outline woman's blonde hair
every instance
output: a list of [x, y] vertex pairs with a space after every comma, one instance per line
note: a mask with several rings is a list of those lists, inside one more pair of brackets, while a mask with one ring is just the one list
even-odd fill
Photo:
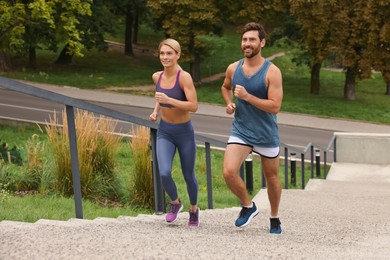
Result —
[[178, 54], [182, 53], [181, 52], [181, 48], [179, 42], [173, 39], [169, 38], [168, 38], [164, 40], [159, 44], [159, 46], [158, 50], [160, 51], [161, 47], [164, 45], [166, 45], [170, 47]]

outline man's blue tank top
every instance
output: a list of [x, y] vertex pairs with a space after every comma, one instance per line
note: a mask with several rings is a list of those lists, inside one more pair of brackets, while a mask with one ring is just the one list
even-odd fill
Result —
[[[278, 147], [280, 145], [276, 115], [259, 109], [244, 100], [237, 98], [232, 130], [230, 135], [238, 137], [250, 145], [268, 148]], [[268, 95], [266, 83], [266, 74], [269, 68], [272, 63], [266, 59], [264, 63], [260, 69], [250, 77], [247, 77], [244, 73], [242, 67], [244, 59], [241, 59], [233, 75], [232, 82], [232, 88], [234, 93], [235, 86], [238, 84], [244, 87], [248, 93], [262, 99], [268, 99]]]
[[[179, 100], [183, 101], [187, 101], [185, 94], [183, 90], [180, 85], [179, 79], [181, 70], [178, 70], [175, 83], [173, 87], [171, 88], [163, 88], [161, 85], [161, 79], [164, 72], [161, 73], [159, 77], [158, 81], [156, 85], [156, 92], [160, 92], [164, 93], [169, 97]], [[160, 103], [160, 106], [165, 107], [173, 107], [172, 105], [168, 104]]]

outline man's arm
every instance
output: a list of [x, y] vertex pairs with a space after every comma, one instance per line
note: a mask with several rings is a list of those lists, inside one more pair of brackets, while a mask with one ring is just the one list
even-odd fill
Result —
[[225, 74], [225, 78], [221, 88], [221, 92], [224, 99], [226, 103], [226, 114], [230, 114], [234, 113], [235, 109], [235, 105], [233, 102], [233, 95], [231, 90], [232, 88], [232, 77], [235, 69], [237, 65], [237, 62], [229, 65], [227, 69]]
[[282, 103], [283, 95], [282, 80], [282, 76], [280, 70], [273, 63], [269, 69], [266, 76], [266, 80], [268, 89], [268, 99], [262, 99], [252, 95], [247, 92], [245, 88], [239, 85], [236, 86], [234, 93], [236, 97], [244, 100], [261, 110], [274, 114], [276, 114], [280, 111]]

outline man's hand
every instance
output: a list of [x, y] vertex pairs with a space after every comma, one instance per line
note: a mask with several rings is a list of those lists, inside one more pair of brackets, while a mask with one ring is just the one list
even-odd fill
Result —
[[246, 99], [249, 95], [245, 88], [242, 86], [237, 84], [234, 90], [234, 96], [243, 100], [247, 100]]
[[236, 106], [234, 103], [231, 103], [227, 105], [226, 108], [226, 113], [229, 114], [233, 114], [235, 110]]

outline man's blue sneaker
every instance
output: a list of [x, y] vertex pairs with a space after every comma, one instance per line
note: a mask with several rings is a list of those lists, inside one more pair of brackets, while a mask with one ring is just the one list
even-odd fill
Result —
[[254, 217], [258, 214], [258, 210], [254, 202], [253, 201], [253, 206], [252, 208], [242, 207], [242, 210], [241, 210], [238, 218], [237, 219], [235, 223], [236, 227], [244, 227], [248, 225], [253, 217]]
[[280, 218], [270, 218], [270, 233], [273, 234], [281, 234], [282, 232], [281, 225], [280, 227], [281, 223], [279, 219]]

